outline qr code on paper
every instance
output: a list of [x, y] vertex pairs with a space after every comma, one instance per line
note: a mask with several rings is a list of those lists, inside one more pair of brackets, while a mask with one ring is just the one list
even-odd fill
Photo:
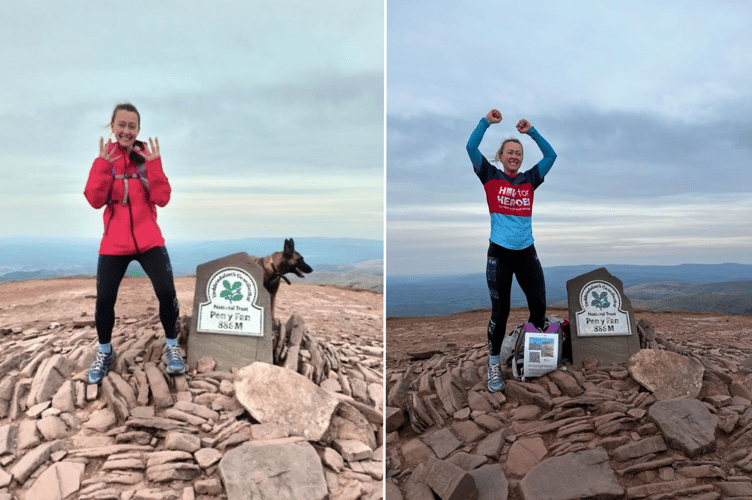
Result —
[[539, 363], [540, 361], [540, 351], [530, 351], [529, 354], [529, 358], [530, 362], [535, 363]]

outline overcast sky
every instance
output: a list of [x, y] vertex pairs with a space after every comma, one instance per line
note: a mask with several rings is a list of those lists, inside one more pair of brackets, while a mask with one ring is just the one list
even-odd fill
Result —
[[348, 237], [382, 239], [384, 204], [384, 3], [378, 0], [264, 1], [134, 1], [117, 4], [74, 0], [70, 2], [4, 2], [0, 22], [0, 145], [0, 170], [0, 236], [102, 236], [102, 210], [93, 210], [82, 195], [91, 164], [98, 154], [98, 137], [110, 137], [108, 126], [114, 105], [127, 100], [136, 105], [141, 115], [140, 138], [159, 137], [163, 164], [173, 190], [171, 204], [159, 210], [159, 222], [167, 241], [263, 237]]
[[[480, 119], [493, 107], [500, 109], [504, 120], [487, 131], [480, 150], [490, 160], [503, 138], [518, 134], [513, 126], [523, 117], [531, 122], [559, 156], [535, 197], [533, 232], [542, 265], [607, 264], [752, 263], [752, 33], [749, 29], [752, 4], [742, 1], [596, 2], [459, 2], [441, 1], [388, 2], [387, 32], [387, 273], [392, 275], [484, 272], [490, 222], [484, 192], [465, 150], [466, 141]], [[525, 152], [522, 171], [532, 168], [543, 156], [531, 138], [522, 136]]]

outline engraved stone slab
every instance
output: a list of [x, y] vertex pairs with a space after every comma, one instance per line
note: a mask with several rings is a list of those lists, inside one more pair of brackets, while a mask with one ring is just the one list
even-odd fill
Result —
[[624, 294], [622, 282], [602, 267], [567, 281], [567, 287], [573, 359], [574, 365], [579, 368], [585, 358], [594, 357], [603, 365], [614, 363], [626, 363], [632, 355], [640, 350], [639, 337], [630, 300]]
[[196, 368], [198, 359], [207, 356], [213, 357], [217, 364], [216, 370], [229, 370], [233, 367], [241, 368], [257, 361], [273, 363], [273, 343], [269, 294], [263, 286], [263, 269], [251, 260], [247, 253], [237, 253], [197, 266], [193, 311], [188, 341], [187, 358], [189, 370]]

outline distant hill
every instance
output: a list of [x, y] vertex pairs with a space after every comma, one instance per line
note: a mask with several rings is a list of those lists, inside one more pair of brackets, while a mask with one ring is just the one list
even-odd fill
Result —
[[382, 293], [384, 286], [383, 259], [379, 259], [351, 264], [333, 265], [323, 265], [315, 267], [313, 273], [309, 274], [304, 278], [299, 278], [293, 275], [288, 275], [290, 281], [297, 281], [302, 283], [317, 284], [332, 284], [366, 289]]
[[[548, 305], [567, 306], [566, 281], [600, 267], [606, 267], [611, 274], [623, 281], [627, 295], [637, 307], [656, 310], [672, 309], [699, 312], [720, 312], [720, 307], [728, 314], [750, 314], [752, 298], [748, 285], [752, 278], [752, 265], [728, 263], [724, 264], [685, 264], [674, 266], [596, 265], [561, 266], [544, 268]], [[466, 275], [444, 276], [387, 276], [387, 317], [442, 316], [475, 309], [490, 308], [490, 300], [484, 272]], [[512, 288], [512, 307], [526, 306], [526, 299], [515, 281]], [[691, 285], [711, 285], [718, 285], [714, 288]]]
[[[99, 245], [99, 239], [75, 238], [45, 239], [39, 238], [0, 238], [0, 282], [73, 276], [95, 276]], [[349, 285], [379, 291], [383, 291], [383, 241], [351, 238], [294, 238], [296, 249], [315, 270], [305, 281], [313, 283]], [[242, 251], [257, 256], [263, 256], [282, 250], [285, 238], [262, 238], [218, 241], [168, 241], [167, 247], [175, 276], [193, 275], [199, 264]], [[129, 265], [128, 275], [144, 276], [139, 265]]]
[[670, 282], [663, 282], [639, 285], [633, 286], [625, 289], [625, 294], [631, 299], [633, 306], [649, 310], [660, 311], [668, 310], [694, 312], [714, 312], [731, 315], [736, 314], [752, 315], [752, 281], [733, 281], [728, 282], [692, 285]]

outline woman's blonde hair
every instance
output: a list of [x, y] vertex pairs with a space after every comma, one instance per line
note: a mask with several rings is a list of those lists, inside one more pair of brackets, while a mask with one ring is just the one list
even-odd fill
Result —
[[498, 162], [503, 152], [504, 147], [507, 143], [512, 142], [519, 144], [524, 156], [524, 150], [522, 144], [518, 138], [514, 137], [509, 137], [503, 141], [501, 145], [497, 151], [495, 157], [494, 156], [494, 161]]

